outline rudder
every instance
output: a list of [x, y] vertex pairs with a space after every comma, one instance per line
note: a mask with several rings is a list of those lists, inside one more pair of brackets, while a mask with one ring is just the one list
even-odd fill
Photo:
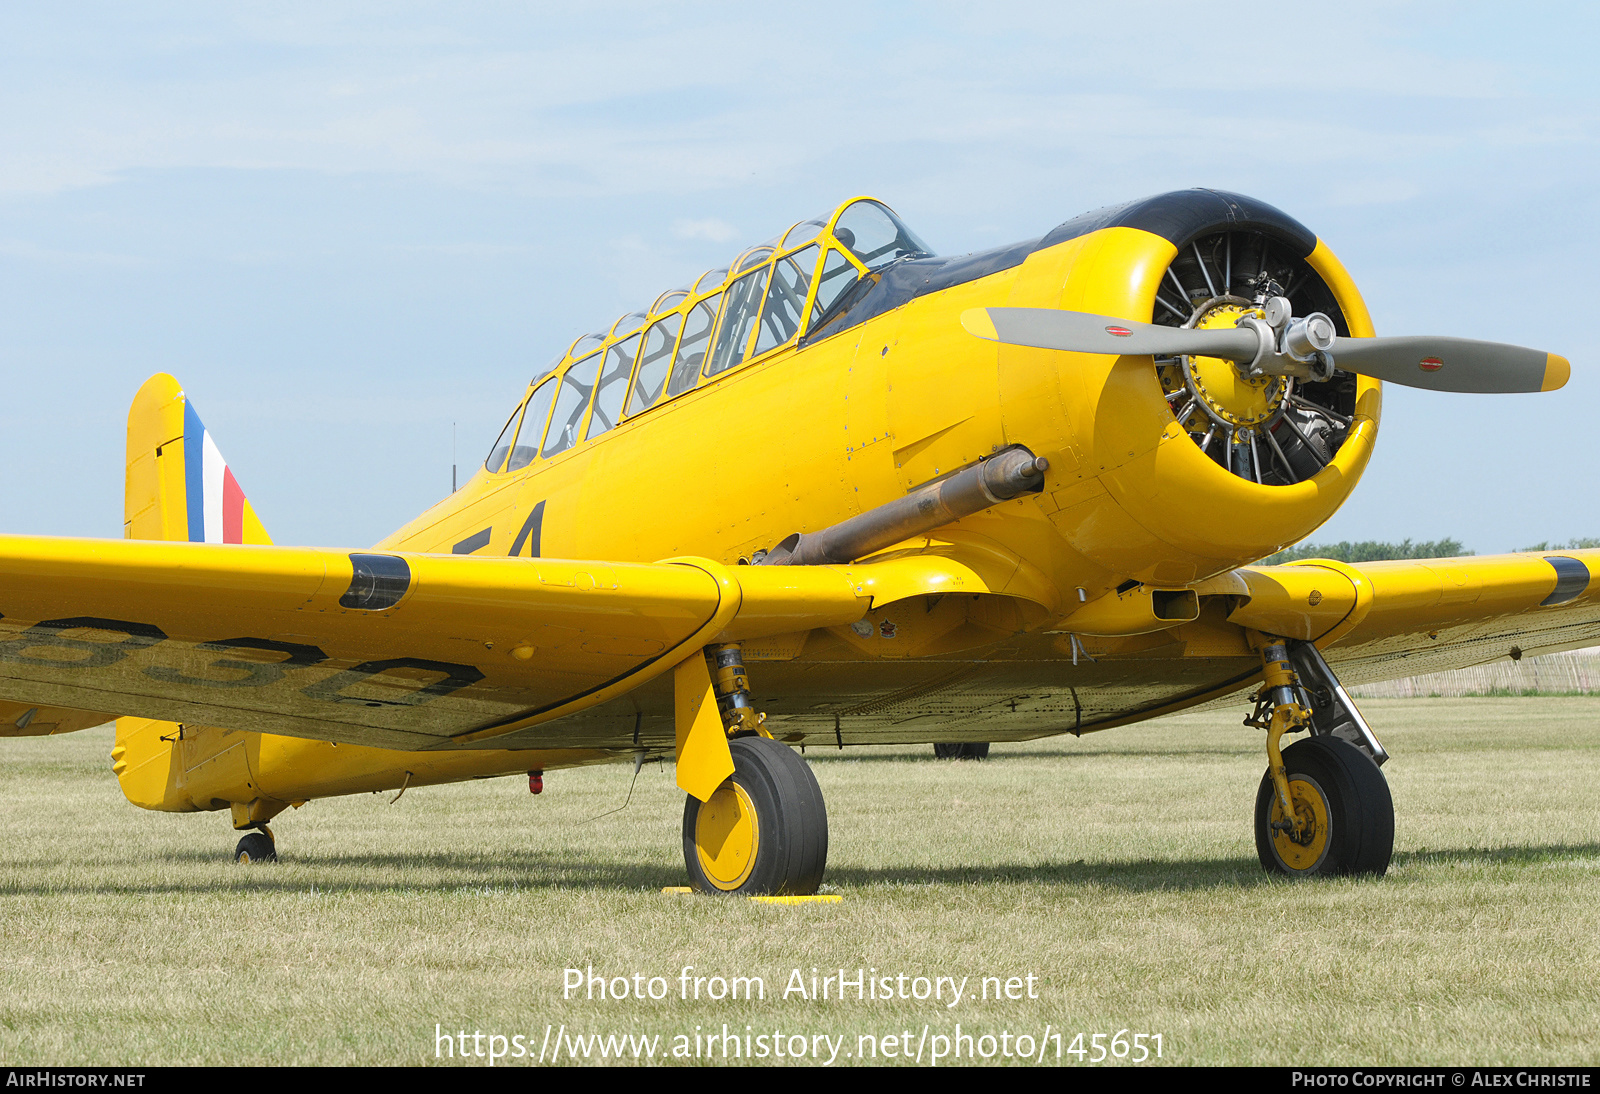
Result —
[[150, 377], [137, 393], [128, 412], [124, 525], [126, 538], [132, 539], [269, 545], [272, 541], [176, 378], [163, 372]]
[[[141, 386], [130, 407], [127, 426], [124, 531], [128, 539], [271, 545], [270, 538], [176, 378], [164, 373], [152, 376]], [[113, 751], [114, 770], [127, 799], [148, 810], [183, 811], [217, 807], [207, 792], [204, 803], [196, 803], [185, 768], [186, 752], [178, 742], [188, 740], [177, 723], [145, 718], [119, 717]], [[233, 766], [247, 784], [250, 775], [241, 749]], [[197, 738], [219, 732], [205, 727], [186, 727]], [[230, 795], [249, 797], [248, 787]]]

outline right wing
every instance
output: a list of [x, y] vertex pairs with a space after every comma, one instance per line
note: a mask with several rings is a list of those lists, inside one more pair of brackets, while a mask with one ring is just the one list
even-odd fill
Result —
[[[241, 545], [0, 536], [0, 702], [134, 716], [407, 750], [482, 743], [616, 697], [668, 671], [712, 641], [734, 641], [856, 622], [871, 606], [873, 587], [844, 568], [728, 567], [700, 558], [641, 564], [429, 555]], [[921, 592], [948, 591], [949, 573], [910, 581]]]

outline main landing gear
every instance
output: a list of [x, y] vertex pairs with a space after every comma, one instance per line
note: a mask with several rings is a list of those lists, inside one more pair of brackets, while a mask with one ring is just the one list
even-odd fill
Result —
[[[685, 804], [682, 835], [685, 861], [692, 888], [705, 893], [806, 896], [817, 892], [825, 869], [828, 837], [826, 811], [819, 785], [808, 764], [792, 748], [773, 739], [765, 727], [765, 716], [754, 711], [739, 647], [733, 643], [706, 651], [717, 671], [713, 682], [704, 658], [695, 657], [677, 670], [679, 785], [689, 791]], [[697, 768], [725, 772], [730, 758], [732, 771], [711, 789], [694, 784]]]
[[[1258, 791], [1255, 809], [1255, 837], [1261, 865], [1269, 872], [1296, 877], [1354, 874], [1384, 875], [1392, 854], [1394, 830], [1393, 805], [1388, 785], [1379, 767], [1388, 756], [1313, 644], [1259, 636], [1265, 679], [1256, 699], [1256, 711], [1244, 724], [1266, 729], [1269, 766]], [[1280, 750], [1281, 736], [1309, 728], [1313, 736]]]
[[809, 765], [788, 746], [766, 737], [736, 738], [729, 743], [736, 771], [704, 803], [688, 795], [683, 816], [684, 855], [692, 886], [698, 891], [753, 894], [800, 895], [815, 893], [823, 876], [827, 852], [827, 819], [822, 794]]

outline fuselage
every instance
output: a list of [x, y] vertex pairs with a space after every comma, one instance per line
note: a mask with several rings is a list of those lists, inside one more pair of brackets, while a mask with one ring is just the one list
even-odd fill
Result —
[[[952, 533], [985, 537], [1038, 574], [1046, 604], [1081, 587], [1090, 600], [1129, 579], [1164, 587], [1181, 587], [1264, 556], [1302, 538], [1328, 518], [1353, 488], [1370, 455], [1379, 411], [1378, 383], [1360, 380], [1355, 424], [1329, 466], [1303, 483], [1265, 486], [1245, 481], [1201, 454], [1180, 428], [1148, 358], [1111, 358], [995, 345], [970, 337], [958, 322], [962, 311], [985, 306], [1052, 307], [1149, 320], [1160, 284], [1180, 250], [1170, 239], [1141, 228], [1112, 225], [1050, 244], [1048, 235], [1015, 261], [1025, 245], [949, 261], [911, 259], [876, 273], [876, 295], [903, 303], [880, 310], [870, 291], [857, 306], [867, 317], [798, 335], [627, 417], [611, 428], [511, 470], [480, 470], [458, 491], [378, 545], [403, 550], [648, 562], [689, 553], [737, 563], [795, 533], [834, 524], [1012, 445], [1021, 444], [1050, 461], [1044, 492], [959, 523]], [[1351, 334], [1372, 333], [1364, 305], [1338, 260], [1319, 241], [1304, 259], [1335, 297]], [[593, 360], [669, 316], [691, 311], [738, 278], [736, 273], [658, 313], [621, 319], [600, 345], [579, 339], [580, 360]], [[526, 389], [524, 407], [578, 366], [571, 352]], [[525, 422], [514, 447], [548, 451], [544, 425]], [[903, 281], [954, 281], [932, 292], [889, 283], [896, 274]], [[781, 250], [744, 276], [769, 271], [785, 257]], [[578, 437], [592, 429], [593, 405], [579, 415]]]
[[[1213, 679], [1218, 658], [1253, 672], [1253, 657], [1232, 632], [1203, 619], [1155, 638], [1077, 640], [1060, 625], [1075, 610], [1130, 584], [1178, 590], [1260, 558], [1309, 534], [1343, 503], [1369, 460], [1379, 419], [1379, 383], [1351, 377], [1323, 417], [1347, 422], [1317, 462], [1262, 474], [1262, 452], [1279, 441], [1236, 421], [1225, 394], [1204, 419], [1169, 381], [1171, 364], [992, 344], [968, 335], [958, 319], [968, 308], [1056, 308], [1149, 321], [1171, 311], [1244, 306], [1270, 275], [1334, 314], [1343, 335], [1373, 334], [1361, 297], [1336, 257], [1308, 231], [1270, 207], [1209, 191], [1187, 191], [1090, 214], [1025, 244], [945, 261], [923, 254], [908, 230], [873, 252], [861, 198], [790, 230], [776, 246], [751, 248], [731, 265], [575, 344], [527, 388], [491, 458], [461, 489], [377, 545], [398, 551], [646, 562], [690, 555], [747, 564], [791, 534], [827, 528], [1014, 445], [1047, 461], [1043, 490], [1002, 503], [891, 550], [951, 555], [981, 574], [994, 596], [873, 613], [863, 624], [789, 636], [746, 650], [754, 690], [787, 740], [833, 744], [942, 739], [997, 740], [1097, 728], [1096, 691], [1119, 688], [1115, 657], [1167, 642], [1174, 671], [1140, 703], [1153, 712], [1199, 695], [1184, 666]], [[253, 776], [276, 801], [597, 761], [672, 746], [670, 686], [659, 683], [475, 753], [404, 754], [263, 736]], [[1211, 438], [1219, 422], [1230, 433], [1220, 458]]]

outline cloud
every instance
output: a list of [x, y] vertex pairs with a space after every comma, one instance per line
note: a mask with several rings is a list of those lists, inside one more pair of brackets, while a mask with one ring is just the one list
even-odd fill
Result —
[[[954, 164], [967, 192], [1028, 174], [1098, 174], [1111, 192], [1124, 176], [1153, 178], [1176, 163], [1193, 179], [1276, 177], [1416, 161], [1447, 132], [1485, 148], [1593, 142], [1593, 96], [1529, 96], [1517, 57], [1435, 44], [1436, 7], [1418, 3], [1392, 10], [1351, 3], [1347, 19], [1288, 10], [1247, 76], [1218, 62], [1240, 48], [1236, 25], [1193, 21], [1178, 4], [1135, 3], [1141, 14], [1018, 4], [977, 16], [959, 5], [836, 7], [805, 23], [754, 13], [732, 24], [718, 7], [689, 4], [668, 19], [627, 3], [577, 17], [511, 8], [442, 17], [349, 4], [287, 7], [229, 18], [192, 9], [186, 16], [120, 17], [110, 11], [85, 34], [52, 19], [0, 18], [0, 199], [116, 184], [136, 171], [214, 168], [424, 176], [442, 185], [550, 201], [614, 194], [713, 194], [816, 175], [857, 190], [889, 175], [904, 192], [909, 152], [948, 190]], [[742, 234], [724, 221], [683, 219], [672, 228], [679, 239], [730, 243]], [[1305, 54], [1317, 77], [1304, 81], [1282, 58]], [[895, 64], [883, 68], [883, 42], [893, 39]]]
[[733, 226], [722, 220], [714, 217], [694, 220], [682, 219], [674, 221], [671, 227], [672, 234], [675, 238], [687, 240], [703, 240], [713, 242], [726, 242], [735, 238], [738, 233]]
[[140, 256], [102, 251], [73, 250], [44, 247], [29, 241], [8, 240], [0, 239], [0, 255], [42, 264], [135, 267], [149, 265], [151, 260]]

